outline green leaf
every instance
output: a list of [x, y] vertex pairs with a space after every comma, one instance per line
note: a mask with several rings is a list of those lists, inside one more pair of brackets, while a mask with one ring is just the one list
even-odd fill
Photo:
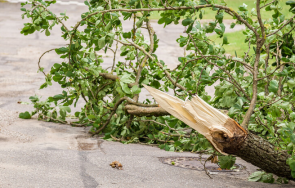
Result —
[[140, 88], [136, 85], [135, 85], [131, 88], [131, 92], [134, 94], [139, 94], [141, 92], [141, 88]]
[[62, 68], [62, 65], [58, 63], [56, 63], [52, 66], [58, 70], [60, 69], [61, 66]]
[[88, 6], [90, 6], [89, 2], [88, 1], [84, 1], [84, 4]]
[[290, 154], [292, 154], [293, 150], [293, 143], [292, 142], [288, 144], [287, 147], [287, 152]]
[[158, 24], [162, 24], [165, 23], [165, 26], [170, 24], [173, 20], [167, 17], [162, 17], [162, 18], [158, 20]]
[[287, 76], [288, 74], [288, 72], [285, 68], [284, 70], [278, 73], [277, 76], [282, 77], [283, 76]]
[[218, 66], [222, 66], [226, 63], [222, 60], [218, 60], [217, 63]]
[[281, 108], [286, 110], [290, 107], [290, 103], [289, 102], [285, 102], [283, 103], [282, 103], [278, 106], [281, 107]]
[[223, 44], [221, 45], [224, 45], [229, 44], [228, 40], [226, 36], [223, 36]]
[[223, 13], [220, 13], [215, 16], [215, 18], [219, 21], [217, 22], [222, 23], [223, 17]]
[[60, 110], [63, 110], [68, 112], [69, 114], [71, 112], [71, 108], [67, 106], [59, 106]]
[[213, 45], [209, 45], [209, 54], [213, 55], [214, 53]]
[[69, 49], [65, 47], [60, 47], [62, 48], [55, 49], [56, 53], [59, 54], [63, 54], [69, 52]]
[[74, 77], [75, 76], [74, 72], [70, 71], [67, 71], [66, 74], [67, 77]]
[[262, 177], [262, 175], [266, 172], [261, 171], [257, 171], [253, 173], [248, 177], [248, 181], [258, 182]]
[[233, 29], [234, 28], [236, 24], [235, 23], [231, 23], [230, 28]]
[[127, 84], [125, 83], [120, 82], [120, 86], [121, 85], [123, 91], [127, 94], [131, 94], [131, 92]]
[[182, 25], [185, 26], [186, 26], [194, 22], [192, 19], [188, 18], [186, 20], [185, 18], [182, 22]]
[[113, 22], [110, 22], [104, 27], [105, 31], [109, 31], [111, 29], [112, 23]]
[[64, 99], [66, 97], [64, 95], [60, 94], [53, 96], [53, 99], [58, 100]]
[[293, 79], [291, 79], [287, 81], [287, 84], [290, 88], [294, 88], [295, 86], [295, 80]]
[[219, 164], [222, 169], [229, 169], [235, 164], [236, 158], [230, 155], [226, 156], [222, 156], [218, 157], [219, 161]]
[[289, 0], [291, 1], [287, 1], [286, 4], [287, 5], [295, 5], [295, 1]]
[[47, 29], [46, 28], [45, 34], [46, 36], [50, 36], [50, 31]]
[[289, 116], [291, 120], [295, 120], [295, 112], [290, 113], [290, 116]]
[[29, 99], [34, 103], [38, 101], [39, 101], [39, 100], [38, 96], [30, 96]]
[[26, 119], [31, 119], [31, 114], [27, 111], [23, 113], [21, 113], [19, 114], [19, 118]]
[[165, 17], [163, 17], [158, 20], [158, 24], [163, 24], [165, 21]]
[[151, 82], [150, 86], [152, 86], [156, 88], [156, 89], [160, 89], [158, 88], [162, 85], [157, 81], [155, 80]]
[[115, 17], [118, 17], [118, 14], [114, 12], [112, 12], [109, 14]]
[[137, 28], [141, 28], [141, 27], [143, 23], [143, 18], [139, 19], [136, 23]]
[[290, 167], [292, 171], [295, 171], [295, 161], [294, 157], [292, 158], [293, 157], [287, 159], [287, 163]]
[[199, 5], [203, 5], [207, 4], [207, 1], [205, 0], [200, 0], [200, 1]]
[[127, 83], [132, 83], [135, 81], [132, 79], [130, 74], [122, 74], [124, 75], [120, 78], [120, 82], [126, 83], [129, 84]]
[[222, 36], [223, 35], [223, 31], [221, 29], [215, 28], [214, 30], [218, 35]]
[[88, 59], [87, 58], [83, 58], [82, 57], [81, 62], [86, 63], [88, 63]]
[[270, 85], [269, 83], [269, 88], [268, 88], [270, 92], [276, 93], [278, 90], [278, 81], [276, 80], [271, 80]]
[[98, 41], [98, 48], [101, 49], [105, 46], [105, 37], [101, 37]]
[[269, 173], [264, 173], [259, 181], [265, 183], [273, 183], [274, 181], [273, 174]]
[[240, 12], [241, 11], [247, 11], [247, 8], [245, 6], [241, 5], [239, 7]]
[[282, 57], [281, 60], [285, 62], [290, 62], [290, 60], [288, 58], [284, 57]]
[[124, 32], [123, 35], [124, 38], [131, 38], [131, 32]]
[[276, 183], [277, 182], [281, 184], [288, 184], [289, 180], [287, 178], [279, 177], [276, 179]]

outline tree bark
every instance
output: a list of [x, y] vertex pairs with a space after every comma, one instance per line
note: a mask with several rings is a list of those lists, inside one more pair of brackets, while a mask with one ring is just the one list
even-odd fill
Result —
[[290, 166], [286, 164], [286, 160], [291, 156], [285, 151], [280, 151], [276, 150], [275, 146], [270, 143], [262, 138], [249, 132], [243, 143], [240, 144], [240, 148], [236, 150], [230, 150], [233, 148], [224, 148], [224, 152], [229, 154], [233, 154], [238, 156], [244, 160], [260, 168], [266, 172], [275, 174], [275, 175], [286, 178], [291, 180], [295, 180], [291, 175], [291, 171]]
[[133, 105], [126, 105], [125, 108], [130, 115], [141, 116], [159, 116], [170, 115], [167, 111], [160, 107], [144, 107]]
[[291, 157], [286, 151], [282, 150], [280, 151], [276, 150], [275, 146], [266, 140], [261, 137], [254, 134], [246, 131], [237, 123], [230, 118], [224, 126], [228, 130], [234, 135], [231, 137], [221, 131], [214, 131], [214, 128], [211, 134], [213, 138], [212, 142], [216, 143], [215, 144], [222, 152], [235, 155], [252, 164], [260, 168], [268, 173], [272, 173], [278, 176], [286, 178], [290, 180], [295, 180], [291, 175], [291, 171], [290, 166], [286, 163], [287, 159]]

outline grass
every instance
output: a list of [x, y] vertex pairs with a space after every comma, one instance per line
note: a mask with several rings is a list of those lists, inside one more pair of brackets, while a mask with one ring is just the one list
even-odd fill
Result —
[[[238, 7], [244, 3], [247, 5], [248, 5], [248, 11], [252, 12], [251, 11], [253, 7], [254, 9], [256, 6], [256, 4], [254, 4], [255, 0], [225, 0], [226, 4], [227, 2], [227, 7], [229, 7], [236, 11], [238, 11]], [[285, 4], [288, 0], [279, 0], [280, 7], [281, 5], [283, 9], [282, 11], [286, 18], [289, 18], [294, 15], [288, 11], [290, 7]], [[203, 15], [203, 19], [215, 19], [216, 11], [213, 11], [209, 8], [208, 8], [202, 10], [205, 10], [205, 15]], [[261, 11], [262, 19], [266, 19], [271, 18], [271, 16], [273, 13], [273, 11], [265, 11], [265, 9], [264, 7]], [[154, 19], [159, 19], [160, 17], [160, 13], [158, 12], [152, 12], [151, 14], [151, 18]], [[230, 15], [226, 14], [224, 15], [224, 19], [232, 19], [232, 17]]]
[[[231, 44], [225, 45], [223, 46], [227, 54], [230, 54], [235, 57], [235, 52], [236, 52], [238, 57], [243, 57], [241, 56], [245, 54], [243, 53], [248, 51], [248, 43], [249, 42], [245, 43], [245, 38], [247, 38], [243, 35], [242, 31], [236, 31], [238, 32], [227, 33], [224, 35], [228, 37], [228, 42]], [[218, 37], [218, 35], [209, 36], [209, 38], [217, 44], [222, 44], [223, 40], [223, 39]], [[250, 53], [253, 53], [253, 49], [251, 46], [249, 54]]]

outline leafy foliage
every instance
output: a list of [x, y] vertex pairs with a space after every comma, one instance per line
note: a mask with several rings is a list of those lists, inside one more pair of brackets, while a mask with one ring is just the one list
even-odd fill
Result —
[[[148, 99], [142, 102], [137, 101], [144, 83], [163, 91], [173, 90], [174, 95], [182, 99], [191, 98], [195, 93], [214, 107], [226, 110], [229, 116], [241, 124], [248, 125], [249, 130], [273, 143], [280, 150], [288, 150], [289, 154], [295, 155], [295, 125], [294, 98], [295, 54], [293, 34], [294, 24], [292, 18], [286, 18], [278, 1], [261, 1], [259, 6], [272, 13], [272, 17], [262, 20], [255, 9], [250, 11], [245, 4], [238, 6], [238, 12], [227, 6], [223, 0], [201, 1], [184, 0], [180, 1], [141, 1], [137, 0], [125, 1], [111, 1], [96, 0], [84, 1], [89, 10], [81, 15], [81, 19], [73, 28], [68, 28], [63, 24], [68, 18], [65, 13], [55, 14], [48, 8], [57, 1], [32, 0], [22, 4], [23, 17], [30, 18], [31, 22], [25, 23], [21, 33], [25, 35], [31, 34], [37, 31], [42, 32], [48, 37], [53, 27], [57, 25], [61, 26], [62, 37], [70, 44], [55, 50], [63, 62], [53, 64], [49, 73], [45, 73], [43, 67], [39, 67], [39, 71], [45, 74], [45, 82], [39, 87], [42, 89], [52, 85], [53, 80], [66, 90], [61, 93], [42, 101], [36, 96], [30, 98], [36, 110], [31, 114], [27, 112], [20, 114], [20, 118], [28, 118], [37, 113], [39, 119], [54, 122], [66, 123], [66, 118], [71, 111], [70, 105], [76, 106], [78, 100], [85, 100], [85, 105], [80, 112], [75, 113], [78, 122], [70, 123], [74, 126], [90, 126], [93, 134], [104, 133], [105, 139], [121, 141], [125, 143], [140, 142], [147, 144], [159, 144], [159, 147], [168, 151], [187, 151], [213, 153], [214, 149], [204, 136], [189, 128], [182, 122], [171, 116], [163, 115], [154, 116], [141, 111], [142, 107], [153, 109], [156, 105]], [[180, 64], [173, 70], [168, 69], [164, 62], [158, 59], [157, 52], [159, 40], [150, 23], [150, 12], [162, 10], [158, 22], [164, 27], [170, 24], [182, 24], [185, 28], [185, 34], [177, 39], [180, 47], [185, 49], [184, 55], [178, 58]], [[246, 37], [245, 41], [249, 46], [248, 50], [242, 57], [227, 57], [224, 46], [231, 43], [224, 34], [226, 27], [223, 20], [225, 14], [229, 14], [234, 20], [230, 27], [240, 24], [247, 25], [243, 33]], [[98, 51], [105, 53], [110, 50], [114, 55], [114, 65], [108, 69], [103, 69], [102, 65], [104, 61]], [[216, 13], [215, 20], [202, 24], [200, 20], [208, 7]], [[267, 182], [274, 181], [266, 174], [258, 172], [249, 179]], [[234, 157], [221, 157], [219, 164], [225, 168], [230, 168], [234, 162]], [[207, 33], [214, 33], [222, 39], [222, 43], [216, 43], [207, 38]], [[123, 30], [123, 20], [131, 20], [135, 23], [130, 31]], [[205, 92], [205, 87], [215, 85], [215, 94], [213, 98]], [[295, 160], [291, 157], [288, 162], [295, 178]], [[295, 1], [288, 1], [289, 11], [294, 13]], [[132, 105], [138, 109], [140, 115], [136, 114], [127, 107]], [[116, 60], [116, 53], [125, 58], [124, 62]], [[149, 36], [144, 36], [142, 30], [148, 30]]]
[[249, 182], [250, 181], [256, 182], [271, 183], [286, 184], [289, 182], [286, 178], [278, 177], [275, 181], [275, 177], [274, 179], [273, 174], [264, 172], [265, 171], [257, 171], [253, 173], [248, 177]]
[[272, 174], [263, 172], [264, 171], [257, 171], [253, 173], [249, 176], [248, 180], [251, 181], [257, 182], [270, 183], [274, 183], [274, 179]]
[[236, 158], [232, 156], [228, 155], [230, 156], [221, 156], [218, 158], [220, 167], [223, 169], [229, 169], [235, 164]]

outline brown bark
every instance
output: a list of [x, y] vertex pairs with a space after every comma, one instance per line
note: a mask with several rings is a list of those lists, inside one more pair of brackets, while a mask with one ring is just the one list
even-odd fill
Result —
[[159, 116], [170, 115], [167, 111], [160, 107], [142, 107], [134, 105], [126, 105], [125, 108], [130, 115], [141, 116]]
[[229, 137], [221, 131], [212, 131], [213, 141], [222, 151], [226, 153], [235, 155], [252, 164], [260, 168], [268, 173], [272, 173], [278, 176], [287, 178], [291, 180], [295, 180], [291, 175], [291, 171], [290, 167], [286, 162], [289, 157], [291, 157], [287, 152], [282, 150], [280, 151], [276, 150], [275, 146], [266, 140], [261, 137], [251, 133], [246, 132], [242, 127], [230, 119], [232, 122], [228, 121], [225, 125], [226, 128], [230, 130], [234, 133], [234, 137]]
[[254, 134], [250, 133], [249, 133], [245, 140], [241, 145], [240, 149], [234, 152], [228, 154], [233, 154], [238, 156], [244, 160], [256, 166], [269, 173], [272, 173], [278, 176], [283, 177], [284, 177], [291, 180], [295, 180], [291, 175], [291, 171], [290, 167], [287, 163], [286, 165], [286, 160], [290, 157], [292, 157], [285, 151], [277, 151], [274, 145], [273, 145], [267, 141], [260, 137]]

